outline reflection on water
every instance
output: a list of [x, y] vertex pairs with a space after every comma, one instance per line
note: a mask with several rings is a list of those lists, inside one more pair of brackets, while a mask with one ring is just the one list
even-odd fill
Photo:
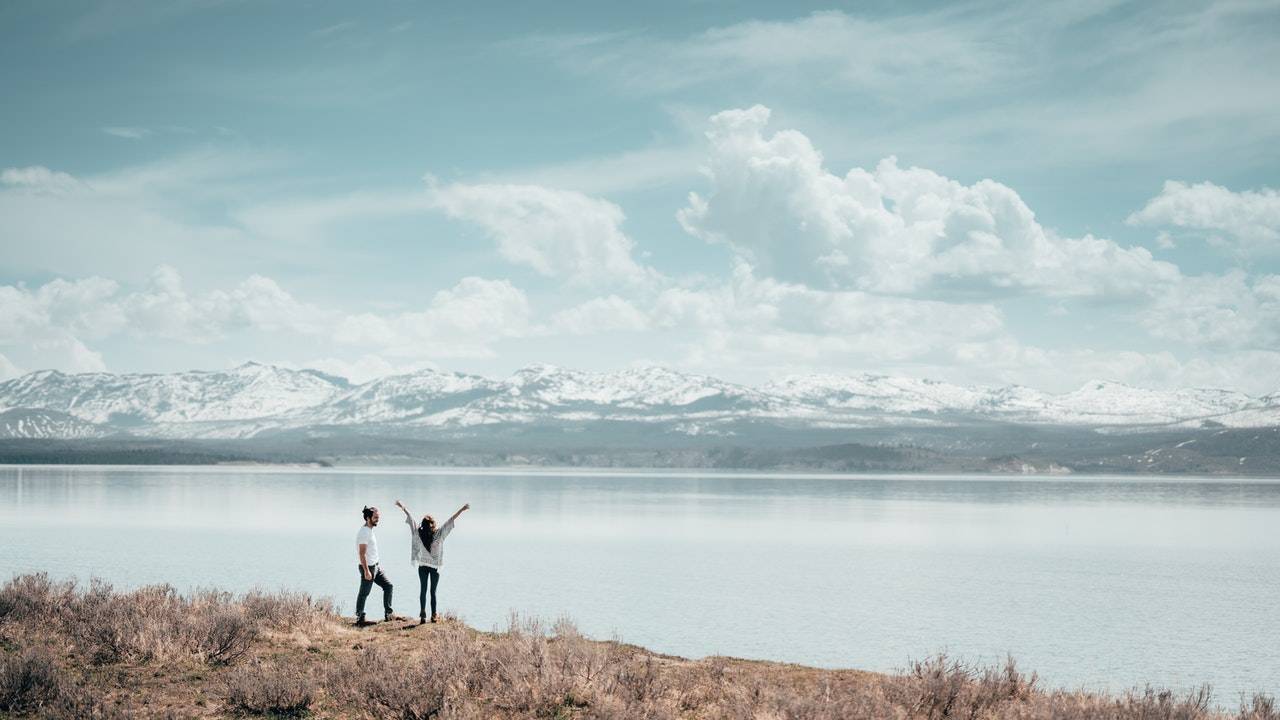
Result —
[[288, 587], [332, 596], [349, 612], [356, 589], [354, 535], [365, 502], [383, 507], [379, 542], [400, 613], [416, 614], [416, 578], [408, 564], [408, 531], [392, 501], [402, 499], [415, 514], [448, 515], [465, 501], [474, 505], [451, 537], [440, 587], [442, 605], [482, 628], [502, 623], [512, 609], [548, 617], [570, 615], [589, 635], [621, 637], [663, 651], [695, 656], [713, 653], [885, 670], [901, 667], [910, 658], [941, 650], [990, 661], [1010, 652], [1053, 685], [1116, 689], [1147, 681], [1180, 687], [1211, 681], [1224, 703], [1246, 690], [1280, 690], [1280, 531], [1280, 482], [1203, 479], [869, 477], [486, 471], [0, 467], [0, 574], [45, 569], [56, 575], [99, 576], [124, 586], [165, 581], [182, 588], [211, 585], [232, 589]]

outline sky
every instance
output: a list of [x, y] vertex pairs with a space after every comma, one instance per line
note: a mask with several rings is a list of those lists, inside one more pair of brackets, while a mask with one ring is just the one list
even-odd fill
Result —
[[228, 368], [248, 360], [324, 370], [360, 381], [430, 367], [499, 377], [536, 362], [596, 371], [654, 364], [750, 384], [806, 373], [884, 374], [1065, 392], [1099, 378], [1153, 388], [1218, 387], [1264, 396], [1280, 386], [1280, 1], [968, 3], [542, 3], [131, 1], [46, 3], [15, 0], [0, 6], [0, 380], [36, 370], [146, 372]]

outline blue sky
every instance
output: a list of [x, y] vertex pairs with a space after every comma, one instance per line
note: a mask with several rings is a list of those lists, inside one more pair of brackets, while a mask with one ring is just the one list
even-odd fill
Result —
[[1264, 394], [1280, 389], [1280, 82], [1280, 2], [1166, 3], [757, 4], [724, 2], [625, 4], [258, 3], [194, 0], [185, 2], [7, 3], [0, 9], [0, 243], [0, 377], [38, 369], [148, 371], [227, 367], [248, 359], [324, 369], [360, 379], [427, 366], [498, 375], [537, 361], [598, 370], [653, 363], [748, 382], [807, 372], [904, 374], [969, 383], [1019, 383], [1062, 392], [1096, 377], [1155, 387], [1217, 386]]

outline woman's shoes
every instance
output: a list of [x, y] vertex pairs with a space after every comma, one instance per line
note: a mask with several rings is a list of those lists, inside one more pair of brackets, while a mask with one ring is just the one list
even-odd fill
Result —
[[424, 624], [428, 621], [427, 620], [425, 612], [420, 614], [420, 618], [419, 625]]
[[437, 623], [438, 621], [437, 615], [433, 613], [430, 620], [431, 623]]

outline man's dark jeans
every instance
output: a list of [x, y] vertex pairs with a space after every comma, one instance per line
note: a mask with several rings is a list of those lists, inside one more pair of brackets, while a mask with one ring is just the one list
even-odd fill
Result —
[[369, 580], [364, 579], [363, 569], [357, 566], [360, 574], [360, 587], [356, 603], [356, 616], [362, 619], [365, 614], [365, 603], [373, 584], [377, 584], [382, 588], [383, 596], [384, 614], [388, 616], [392, 615], [392, 599], [393, 585], [382, 572], [379, 564], [368, 566], [373, 579]]

